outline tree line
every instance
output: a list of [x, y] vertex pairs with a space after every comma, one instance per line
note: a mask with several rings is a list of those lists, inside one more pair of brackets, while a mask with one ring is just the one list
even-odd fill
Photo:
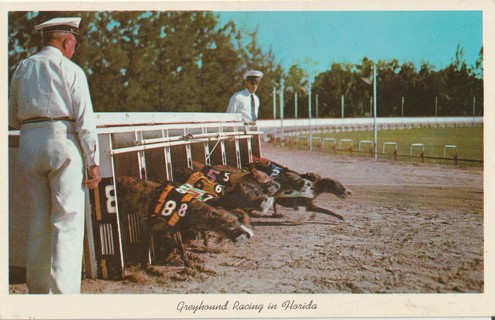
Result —
[[[330, 69], [317, 75], [313, 78], [297, 64], [284, 71], [271, 50], [263, 50], [257, 39], [257, 30], [247, 31], [239, 29], [233, 21], [221, 25], [217, 15], [209, 11], [130, 11], [38, 12], [14, 11], [8, 13], [9, 53], [9, 80], [18, 62], [40, 49], [41, 41], [39, 34], [33, 31], [34, 26], [54, 17], [67, 16], [78, 16], [82, 18], [80, 32], [84, 38], [73, 60], [87, 72], [95, 112], [225, 112], [231, 94], [243, 88], [242, 73], [249, 68], [262, 70], [265, 74], [258, 92], [262, 104], [260, 118], [273, 118], [273, 90], [278, 96], [283, 87], [285, 118], [308, 117], [309, 93], [311, 89], [312, 117], [341, 117], [342, 95], [345, 106], [345, 117], [361, 117], [369, 115], [369, 103], [374, 87], [368, 84], [372, 65], [377, 64], [378, 116], [455, 116], [472, 115], [474, 105], [476, 115], [483, 115], [483, 51], [474, 67], [466, 65], [463, 48], [459, 45], [450, 66], [437, 71], [425, 61], [417, 71], [412, 62], [400, 63], [396, 60], [375, 62], [365, 57], [360, 64], [333, 63]], [[295, 114], [295, 93], [299, 112]]]

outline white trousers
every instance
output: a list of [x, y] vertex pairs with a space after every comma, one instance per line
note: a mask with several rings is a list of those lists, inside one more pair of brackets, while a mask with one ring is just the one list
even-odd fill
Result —
[[20, 159], [27, 193], [26, 204], [32, 214], [27, 252], [27, 285], [30, 293], [38, 294], [55, 293], [64, 293], [76, 294], [80, 293], [83, 249], [85, 191], [83, 185], [84, 162], [78, 141], [74, 123], [67, 121], [42, 122], [25, 124], [21, 127], [20, 142]]

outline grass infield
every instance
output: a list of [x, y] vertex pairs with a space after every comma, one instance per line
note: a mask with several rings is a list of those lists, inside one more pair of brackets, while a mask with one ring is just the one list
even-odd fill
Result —
[[[424, 145], [424, 156], [427, 157], [452, 158], [457, 153], [457, 159], [476, 160], [483, 160], [483, 127], [458, 127], [454, 128], [425, 128], [398, 130], [388, 130], [378, 131], [378, 153], [384, 156], [393, 153], [394, 148], [394, 144], [387, 144], [384, 149], [384, 142], [395, 142], [397, 145], [397, 156], [410, 156], [412, 151], [412, 156], [418, 156], [423, 149], [419, 144]], [[331, 138], [335, 139], [336, 147], [340, 152], [344, 152], [350, 148], [351, 142], [342, 139], [352, 140], [352, 146], [354, 152], [359, 152], [359, 141], [374, 141], [374, 131], [349, 131], [351, 132], [323, 133], [312, 137]], [[361, 152], [368, 153], [372, 147], [371, 143], [361, 142]], [[333, 141], [325, 141], [323, 150], [329, 150], [334, 143]], [[307, 146], [307, 140], [300, 140], [300, 147]], [[313, 147], [318, 148], [322, 146], [317, 142], [313, 141]], [[446, 147], [447, 145], [456, 147]], [[415, 144], [412, 148], [411, 144]]]

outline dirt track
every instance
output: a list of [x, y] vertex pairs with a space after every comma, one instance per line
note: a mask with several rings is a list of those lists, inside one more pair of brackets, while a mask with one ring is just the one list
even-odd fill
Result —
[[[362, 158], [341, 157], [315, 152], [310, 154], [304, 150], [289, 150], [271, 145], [263, 145], [263, 156], [285, 165], [299, 172], [315, 172], [321, 175], [335, 178], [355, 192], [345, 201], [330, 195], [321, 195], [317, 201], [319, 205], [330, 208], [345, 217], [345, 221], [339, 221], [329, 216], [282, 208], [283, 218], [260, 217], [252, 220], [255, 238], [240, 244], [225, 242], [213, 244], [205, 250], [198, 245], [190, 255], [197, 269], [184, 269], [177, 256], [165, 265], [155, 266], [161, 276], [152, 276], [141, 271], [127, 270], [127, 279], [120, 281], [84, 280], [82, 293], [347, 293], [378, 293], [483, 292], [483, 169], [428, 164], [378, 161]], [[10, 293], [26, 293], [25, 285], [10, 285]]]

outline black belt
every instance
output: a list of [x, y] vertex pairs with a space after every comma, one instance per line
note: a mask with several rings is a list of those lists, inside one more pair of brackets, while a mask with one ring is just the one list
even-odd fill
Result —
[[29, 123], [34, 123], [48, 121], [70, 121], [75, 122], [75, 120], [68, 117], [57, 117], [53, 118], [45, 117], [41, 117], [39, 118], [35, 118], [27, 119], [22, 121], [22, 124]]

